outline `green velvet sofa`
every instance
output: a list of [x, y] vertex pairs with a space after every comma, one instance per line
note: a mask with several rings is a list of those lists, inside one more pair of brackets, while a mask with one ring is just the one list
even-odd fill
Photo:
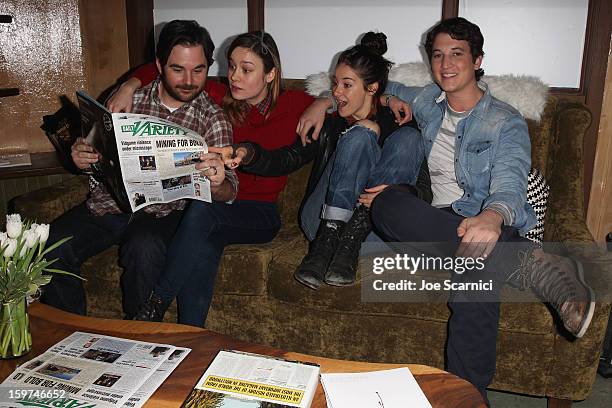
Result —
[[[293, 272], [308, 246], [296, 222], [310, 168], [304, 168], [289, 177], [288, 185], [279, 201], [284, 227], [271, 243], [260, 245], [234, 245], [226, 248], [218, 276], [215, 294], [206, 327], [242, 339], [300, 352], [335, 358], [368, 361], [425, 364], [443, 368], [448, 310], [446, 304], [398, 303], [362, 303], [360, 285], [341, 288], [324, 287], [315, 293], [294, 281]], [[598, 359], [610, 309], [609, 304], [598, 304], [590, 329], [584, 338], [573, 342], [557, 331], [557, 323], [546, 306], [540, 303], [513, 303], [502, 305], [498, 342], [497, 373], [490, 388], [549, 398], [549, 406], [570, 406], [572, 400], [587, 399], [595, 378]], [[592, 242], [593, 238], [585, 224], [583, 196], [583, 136], [592, 118], [585, 105], [549, 97], [539, 124], [528, 120], [533, 147], [533, 166], [542, 170], [551, 187], [545, 234], [546, 241], [571, 242]], [[121, 319], [120, 268], [117, 263], [117, 248], [113, 247], [83, 264], [88, 296], [88, 315]], [[15, 209], [24, 216], [44, 222], [49, 222], [84, 199], [87, 193], [86, 180], [82, 177], [76, 177], [62, 184], [29, 193], [15, 199]], [[588, 262], [602, 262], [591, 257]], [[171, 312], [168, 320], [176, 318]]]

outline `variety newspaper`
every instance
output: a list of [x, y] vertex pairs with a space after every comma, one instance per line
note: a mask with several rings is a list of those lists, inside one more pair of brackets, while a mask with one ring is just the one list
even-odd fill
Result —
[[294, 407], [307, 408], [311, 405], [318, 382], [320, 367], [315, 364], [285, 360], [272, 357], [234, 351], [221, 350], [217, 355], [184, 402], [182, 407], [191, 408], [215, 408], [220, 406], [243, 407]]
[[26, 406], [98, 408], [113, 407], [140, 408], [186, 356], [191, 350], [170, 345], [142, 342], [82, 332], [76, 332], [49, 349], [43, 354], [21, 365], [0, 386], [0, 407], [22, 407]]
[[81, 112], [82, 127], [83, 135], [88, 143], [94, 147], [101, 157], [93, 167], [94, 174], [104, 179], [107, 185], [124, 211], [136, 211], [148, 205], [168, 202], [185, 198], [211, 202], [210, 181], [194, 168], [200, 160], [200, 155], [208, 151], [207, 146], [202, 137], [193, 131], [157, 117], [127, 113], [112, 113], [84, 92], [78, 91], [77, 96]]

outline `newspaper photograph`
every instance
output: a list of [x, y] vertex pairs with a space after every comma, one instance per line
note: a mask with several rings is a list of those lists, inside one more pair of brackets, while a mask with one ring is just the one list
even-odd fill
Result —
[[160, 118], [141, 114], [123, 113], [112, 113], [84, 92], [78, 91], [77, 95], [81, 112], [82, 130], [86, 140], [101, 156], [99, 162], [94, 165], [92, 171], [104, 181], [123, 211], [134, 212], [148, 205], [164, 203], [186, 198], [212, 202], [210, 183], [195, 167], [200, 161], [200, 155], [209, 152], [203, 137], [191, 130]]
[[[4, 389], [0, 406], [21, 406], [29, 404], [44, 404], [39, 406], [46, 406], [52, 402], [59, 404], [72, 402], [72, 406], [102, 407], [141, 406], [178, 364], [187, 353], [186, 349], [175, 355], [177, 348], [170, 345], [141, 342], [96, 334], [76, 332], [49, 349], [43, 354], [21, 365], [1, 384]], [[35, 387], [32, 392], [26, 393], [27, 387]], [[132, 404], [129, 400], [133, 395], [137, 397]], [[164, 372], [158, 372], [165, 363]], [[152, 382], [143, 387], [146, 380]]]

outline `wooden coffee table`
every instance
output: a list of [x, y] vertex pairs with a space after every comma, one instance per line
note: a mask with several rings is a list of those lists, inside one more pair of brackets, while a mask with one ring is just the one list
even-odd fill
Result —
[[[207, 330], [189, 326], [165, 323], [157, 323], [91, 318], [68, 313], [37, 303], [30, 306], [29, 310], [33, 343], [33, 350], [27, 355], [18, 359], [3, 361], [0, 365], [0, 381], [4, 380], [18, 365], [33, 358], [75, 331], [97, 333], [151, 342], [164, 343], [192, 348], [191, 352], [146, 404], [147, 407], [178, 407], [182, 402], [220, 349], [233, 349], [297, 360], [315, 362], [321, 365], [321, 372], [354, 372], [371, 371], [401, 367], [409, 367], [433, 407], [460, 407], [464, 408], [485, 406], [482, 397], [470, 383], [442, 370], [422, 365], [408, 365], [357, 362], [323, 358], [304, 354], [283, 351], [272, 347], [245, 342]], [[320, 384], [319, 385], [312, 406], [316, 408], [326, 407], [325, 395]]]

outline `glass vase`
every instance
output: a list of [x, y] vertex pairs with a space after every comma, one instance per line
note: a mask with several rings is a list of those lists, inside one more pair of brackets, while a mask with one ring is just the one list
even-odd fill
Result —
[[26, 307], [26, 298], [20, 300], [2, 303], [0, 311], [0, 359], [16, 358], [24, 355], [31, 350], [32, 342], [29, 326], [29, 320]]

